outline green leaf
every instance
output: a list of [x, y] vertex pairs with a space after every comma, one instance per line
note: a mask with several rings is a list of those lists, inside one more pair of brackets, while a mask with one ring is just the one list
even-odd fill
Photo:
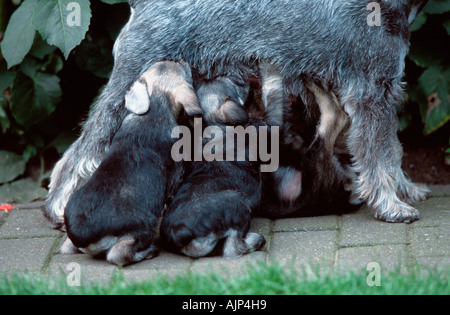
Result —
[[16, 181], [10, 184], [5, 184], [0, 187], [0, 202], [7, 202], [24, 203], [33, 201], [37, 199], [44, 198], [47, 194], [47, 190], [41, 187], [35, 182], [27, 179]]
[[11, 86], [13, 82], [16, 75], [16, 72], [14, 71], [1, 71], [0, 69], [0, 101], [2, 101], [4, 97], [4, 94], [3, 94], [6, 89], [7, 88]]
[[12, 95], [10, 101], [12, 114], [16, 121], [22, 125], [27, 129], [50, 115], [55, 109], [61, 97], [62, 92], [59, 84], [60, 80], [57, 76], [39, 72], [34, 77], [30, 77], [20, 72], [17, 75], [12, 88]]
[[419, 84], [427, 97], [428, 105], [426, 117], [425, 134], [430, 134], [442, 126], [450, 120], [450, 67], [446, 68], [442, 66], [433, 66], [426, 70], [419, 79]]
[[80, 70], [84, 70], [88, 71], [101, 78], [109, 78], [111, 72], [113, 67], [114, 60], [111, 49], [112, 44], [108, 38], [106, 37], [95, 38], [95, 39], [88, 35], [81, 45], [77, 49], [77, 53], [74, 57], [77, 66]]
[[49, 45], [46, 41], [42, 39], [42, 37], [38, 34], [35, 38], [35, 40], [31, 49], [29, 53], [32, 56], [37, 58], [41, 60], [46, 56], [51, 53], [57, 48], [54, 46]]
[[8, 71], [3, 68], [0, 71], [0, 130], [3, 134], [9, 129], [11, 125], [10, 120], [7, 113], [7, 108], [9, 104], [5, 92], [5, 90], [12, 85], [17, 72], [12, 71]]
[[39, 32], [42, 38], [46, 40], [48, 44], [56, 46], [63, 52], [66, 59], [67, 59], [72, 49], [79, 45], [84, 38], [89, 28], [91, 16], [90, 4], [89, 0], [37, 0], [32, 20], [32, 23]]
[[[427, 23], [424, 27], [412, 34], [412, 38], [410, 52], [408, 56], [417, 66], [426, 67], [443, 64], [449, 57], [447, 46], [448, 48], [449, 38], [447, 32], [439, 24], [435, 27], [431, 24]], [[434, 36], [429, 36], [431, 32]], [[431, 17], [429, 21], [432, 21]]]
[[5, 33], [4, 38], [1, 44], [2, 53], [7, 63], [9, 68], [22, 62], [23, 58], [26, 56], [33, 44], [35, 33], [35, 29], [31, 22], [36, 0], [25, 0], [19, 8], [14, 13], [11, 17]]
[[416, 18], [413, 24], [411, 25], [410, 30], [412, 32], [419, 30], [425, 24], [427, 20], [427, 16], [423, 11], [419, 13], [419, 14]]
[[16, 154], [11, 152], [5, 151], [0, 151], [0, 184], [8, 182], [13, 180], [25, 172], [26, 163], [22, 156]]
[[0, 99], [0, 124], [1, 132], [4, 134], [10, 127], [10, 122], [7, 114], [5, 109], [7, 106], [7, 102], [6, 98], [1, 99], [1, 96]]
[[430, 0], [424, 8], [423, 10], [425, 13], [432, 14], [441, 14], [450, 11], [450, 1], [446, 0]]
[[46, 147], [46, 149], [54, 147], [57, 151], [59, 154], [63, 154], [77, 138], [73, 133], [69, 132], [64, 132], [60, 134]]
[[449, 35], [450, 35], [450, 19], [446, 21], [443, 23], [443, 25], [444, 27]]

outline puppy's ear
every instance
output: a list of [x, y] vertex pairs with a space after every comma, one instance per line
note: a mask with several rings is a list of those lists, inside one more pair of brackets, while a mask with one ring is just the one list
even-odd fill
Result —
[[142, 115], [148, 112], [150, 108], [150, 99], [145, 82], [137, 81], [133, 86], [130, 92], [126, 95], [125, 100], [125, 105], [127, 109], [133, 113], [138, 115]]
[[199, 115], [203, 114], [197, 95], [194, 89], [191, 85], [183, 86], [177, 89], [174, 94], [176, 104], [180, 105], [184, 109], [188, 116], [192, 116]]

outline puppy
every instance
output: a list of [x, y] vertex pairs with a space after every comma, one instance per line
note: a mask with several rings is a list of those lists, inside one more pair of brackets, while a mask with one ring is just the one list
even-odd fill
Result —
[[[187, 175], [164, 216], [161, 226], [161, 238], [167, 249], [196, 258], [214, 254], [230, 258], [240, 256], [260, 249], [265, 243], [264, 237], [259, 234], [249, 232], [252, 215], [260, 203], [261, 193], [261, 177], [258, 163], [249, 160], [249, 144], [246, 145], [245, 161], [233, 161], [225, 160], [225, 151], [232, 150], [233, 153], [237, 153], [236, 147], [223, 147], [223, 161], [212, 160], [208, 162], [204, 161], [190, 163], [186, 171]], [[225, 134], [226, 128], [225, 123], [233, 124], [238, 123], [248, 126], [262, 125], [255, 122], [247, 122], [248, 118], [243, 106], [248, 93], [248, 86], [237, 83], [240, 79], [235, 80], [231, 77], [223, 77], [199, 84], [197, 92], [205, 120], [210, 127], [214, 126], [214, 133]]]
[[[106, 156], [86, 185], [74, 193], [68, 202], [64, 217], [68, 238], [61, 251], [69, 254], [78, 248], [83, 252], [93, 255], [105, 253], [108, 261], [113, 264], [124, 265], [153, 257], [157, 252], [155, 241], [159, 219], [165, 204], [179, 185], [183, 174], [182, 164], [174, 162], [170, 154], [174, 141], [171, 136], [172, 129], [177, 126], [176, 118], [183, 109], [192, 114], [192, 109], [198, 105], [196, 94], [190, 82], [191, 78], [190, 69], [185, 64], [167, 61], [155, 64], [135, 83], [126, 98], [127, 107], [138, 111], [144, 108], [148, 112], [141, 115], [131, 114], [127, 116], [115, 137]], [[167, 88], [167, 82], [175, 82], [180, 85]]]
[[287, 2], [283, 0], [237, 1], [182, 0], [174, 2], [163, 0], [133, 0], [133, 13], [116, 46], [115, 65], [111, 78], [84, 127], [82, 135], [65, 154], [53, 171], [44, 213], [55, 226], [61, 226], [65, 206], [71, 194], [86, 182], [104, 157], [113, 138], [126, 114], [123, 104], [124, 95], [143, 71], [159, 60], [184, 60], [209, 79], [219, 76], [254, 74], [254, 66], [261, 60], [265, 60], [279, 68], [288, 94], [300, 95], [306, 104], [310, 104], [304, 80], [319, 78], [327, 83], [350, 118], [347, 143], [352, 159], [352, 166], [357, 177], [355, 181], [355, 192], [373, 209], [375, 217], [390, 222], [412, 222], [419, 219], [419, 211], [408, 205], [425, 199], [429, 190], [412, 183], [401, 169], [402, 148], [397, 136], [397, 121], [396, 110], [403, 99], [403, 75], [410, 34], [408, 28], [428, 0], [410, 0], [374, 1], [380, 6], [381, 26], [369, 26], [368, 1], [354, 0], [296, 0]]
[[[350, 158], [345, 146], [345, 139], [350, 119], [342, 109], [335, 95], [325, 87], [309, 82], [308, 87], [314, 95], [320, 112], [319, 121], [314, 130], [312, 143], [308, 143], [287, 127], [284, 130], [284, 142], [281, 146], [280, 155], [280, 167], [276, 172], [265, 174], [263, 178], [264, 184], [262, 206], [257, 214], [274, 219], [298, 216], [313, 216], [349, 212], [359, 209], [362, 202], [354, 193], [354, 183], [356, 176], [351, 168]], [[314, 116], [307, 119], [303, 119], [302, 124], [306, 124], [308, 119], [315, 120]], [[307, 137], [307, 131], [303, 130], [302, 135]]]

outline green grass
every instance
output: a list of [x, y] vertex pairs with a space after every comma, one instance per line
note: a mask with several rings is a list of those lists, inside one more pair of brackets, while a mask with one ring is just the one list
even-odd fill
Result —
[[382, 272], [381, 277], [381, 287], [368, 287], [366, 280], [368, 272], [340, 274], [332, 276], [320, 274], [316, 271], [312, 273], [300, 272], [275, 264], [259, 263], [248, 267], [248, 273], [230, 278], [222, 276], [217, 273], [209, 273], [205, 274], [190, 272], [171, 278], [157, 276], [153, 281], [131, 282], [125, 281], [120, 272], [114, 275], [110, 283], [106, 284], [93, 283], [76, 287], [70, 287], [63, 278], [57, 279], [25, 274], [4, 275], [0, 277], [0, 295], [35, 295], [47, 294], [54, 295], [64, 294], [101, 295], [108, 294], [121, 295], [128, 294], [180, 295], [293, 295], [316, 294], [320, 295], [343, 294], [370, 295], [368, 294], [446, 295], [450, 294], [450, 286], [449, 282], [450, 270], [416, 270], [407, 274], [403, 272]]

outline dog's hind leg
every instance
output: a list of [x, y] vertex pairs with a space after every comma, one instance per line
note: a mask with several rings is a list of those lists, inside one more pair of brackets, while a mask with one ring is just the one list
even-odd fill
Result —
[[376, 218], [389, 222], [402, 222], [409, 223], [419, 219], [419, 211], [404, 202], [424, 200], [429, 190], [425, 187], [420, 187], [413, 184], [406, 177], [401, 168], [402, 156], [403, 151], [397, 135], [398, 119], [396, 113], [395, 104], [398, 104], [402, 96], [400, 87], [385, 85], [376, 87], [371, 87], [362, 103], [353, 106], [350, 97], [342, 103], [350, 107], [345, 110], [350, 114], [351, 122], [348, 143], [350, 152], [353, 156], [353, 167], [358, 176], [356, 183], [356, 191], [361, 199], [367, 202], [374, 212]]

